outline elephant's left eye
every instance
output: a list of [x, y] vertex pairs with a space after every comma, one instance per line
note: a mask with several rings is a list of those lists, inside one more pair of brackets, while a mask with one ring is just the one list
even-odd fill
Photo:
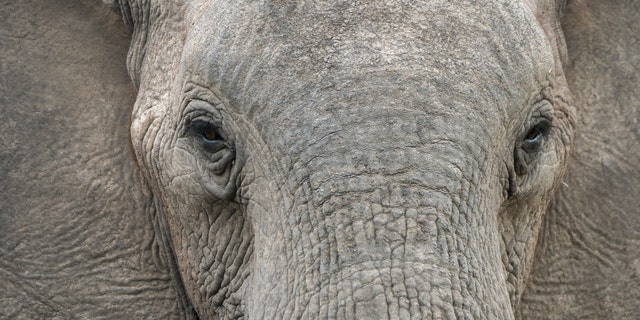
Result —
[[545, 136], [549, 133], [551, 126], [551, 122], [545, 119], [540, 122], [530, 129], [525, 138], [522, 145], [523, 150], [527, 152], [534, 152], [538, 151], [540, 147]]

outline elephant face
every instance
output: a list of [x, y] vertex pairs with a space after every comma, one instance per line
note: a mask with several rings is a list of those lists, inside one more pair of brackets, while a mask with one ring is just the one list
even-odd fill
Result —
[[434, 0], [413, 2], [271, 1], [193, 1], [188, 4], [132, 2], [122, 6], [125, 19], [133, 26], [133, 41], [128, 60], [129, 71], [139, 89], [131, 127], [133, 148], [155, 195], [162, 236], [175, 254], [176, 278], [201, 318], [400, 318], [512, 318], [530, 267], [542, 214], [564, 170], [572, 135], [572, 115], [557, 54], [530, 6], [518, 1], [475, 2]]

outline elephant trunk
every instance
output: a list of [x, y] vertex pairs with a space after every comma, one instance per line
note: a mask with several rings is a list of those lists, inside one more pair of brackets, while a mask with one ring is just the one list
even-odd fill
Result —
[[[276, 193], [281, 200], [279, 207], [256, 206], [248, 209], [262, 211], [255, 216], [256, 269], [253, 273], [251, 318], [338, 318], [342, 319], [423, 318], [449, 319], [466, 318], [506, 319], [513, 318], [499, 251], [500, 246], [494, 205], [482, 172], [486, 169], [480, 158], [469, 152], [470, 145], [459, 143], [453, 137], [431, 139], [426, 143], [418, 143], [423, 125], [408, 119], [401, 120], [402, 128], [372, 113], [367, 125], [350, 126], [346, 124], [337, 124], [352, 131], [333, 131], [311, 145], [324, 150], [308, 150], [286, 165], [302, 175], [290, 175]], [[418, 133], [415, 138], [389, 139], [399, 130]], [[459, 140], [474, 144], [473, 137]], [[317, 129], [329, 124], [315, 123]]]

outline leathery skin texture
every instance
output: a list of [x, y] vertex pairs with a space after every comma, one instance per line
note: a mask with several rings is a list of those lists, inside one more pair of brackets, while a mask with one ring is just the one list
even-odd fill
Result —
[[129, 3], [124, 15], [134, 31], [127, 67], [138, 88], [131, 129], [134, 149], [160, 205], [185, 291], [200, 318], [243, 318], [268, 319], [297, 318], [512, 318], [526, 279], [544, 209], [563, 172], [571, 138], [573, 117], [557, 52], [528, 4], [503, 0], [489, 4], [437, 1], [368, 3], [323, 1], [287, 3], [275, 2], [194, 2], [188, 3]]
[[154, 225], [157, 221], [151, 193], [138, 166], [130, 144], [130, 115], [135, 93], [124, 63], [130, 39], [121, 17], [95, 1], [66, 1], [27, 0], [3, 2], [0, 6], [0, 155], [0, 319], [102, 319], [185, 318], [189, 304], [181, 304], [181, 295], [167, 267], [167, 253], [155, 234]]
[[0, 318], [329, 319], [629, 319], [640, 313], [638, 189], [638, 140], [640, 6], [634, 1], [538, 0], [302, 1], [121, 0], [48, 2], [44, 0], [26, 0], [0, 6], [0, 170]]

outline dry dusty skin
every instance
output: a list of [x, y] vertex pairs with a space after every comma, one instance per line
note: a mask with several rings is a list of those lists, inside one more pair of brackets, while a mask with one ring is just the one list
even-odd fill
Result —
[[26, 0], [0, 6], [0, 187], [0, 318], [14, 319], [166, 319], [629, 319], [640, 313], [640, 232], [639, 114], [640, 110], [640, 2], [608, 1], [497, 0], [492, 2], [431, 0], [417, 1], [238, 1], [172, 0], [66, 1]]

